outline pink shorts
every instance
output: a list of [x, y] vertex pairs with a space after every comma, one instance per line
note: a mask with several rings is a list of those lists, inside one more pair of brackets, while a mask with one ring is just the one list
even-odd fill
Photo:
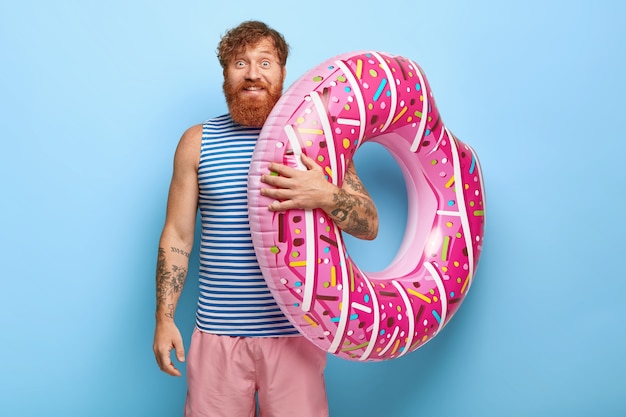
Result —
[[256, 410], [255, 393], [257, 393], [260, 412], [259, 417], [325, 417], [329, 416], [324, 378], [324, 370], [326, 362], [326, 353], [302, 337], [236, 337], [216, 335], [202, 332], [196, 328], [192, 336], [191, 344], [187, 357], [187, 372], [188, 389], [184, 417], [254, 417]]

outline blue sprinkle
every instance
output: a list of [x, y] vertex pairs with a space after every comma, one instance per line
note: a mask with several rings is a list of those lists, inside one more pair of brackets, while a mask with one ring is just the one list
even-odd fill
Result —
[[387, 79], [385, 78], [383, 78], [376, 92], [373, 97], [373, 100], [376, 102], [382, 93], [387, 83]]
[[455, 201], [454, 200], [450, 200], [449, 202], [448, 200], [448, 206], [453, 206], [455, 205]]
[[349, 93], [351, 90], [352, 89], [348, 86], [347, 86], [344, 88], [345, 92]]
[[369, 302], [370, 298], [368, 294], [365, 294], [364, 297], [364, 302], [367, 303]]
[[298, 287], [299, 287], [303, 284], [299, 281], [297, 281], [296, 283], [295, 281], [295, 286]]
[[385, 333], [385, 329], [381, 329], [379, 334], [382, 335], [386, 334]]
[[450, 297], [454, 297], [455, 296], [455, 292], [453, 291], [450, 292]]
[[417, 84], [416, 85], [416, 91], [420, 91], [421, 89], [421, 87], [419, 83]]
[[435, 318], [439, 324], [440, 320], [441, 322], [441, 317], [439, 315], [436, 310], [432, 310], [432, 313]]

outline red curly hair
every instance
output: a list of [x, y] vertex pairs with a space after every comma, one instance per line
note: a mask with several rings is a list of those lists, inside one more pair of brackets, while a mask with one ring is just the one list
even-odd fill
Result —
[[255, 45], [263, 39], [268, 39], [273, 42], [280, 63], [283, 68], [286, 64], [289, 52], [289, 47], [282, 34], [262, 22], [251, 20], [242, 23], [226, 32], [219, 42], [217, 50], [217, 57], [223, 69], [226, 69], [228, 63], [232, 57], [247, 47]]

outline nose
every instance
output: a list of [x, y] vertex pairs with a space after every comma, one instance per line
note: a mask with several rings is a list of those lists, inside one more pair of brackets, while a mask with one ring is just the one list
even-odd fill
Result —
[[248, 66], [248, 70], [246, 73], [246, 79], [251, 80], [256, 80], [260, 79], [260, 73], [256, 65], [250, 65]]

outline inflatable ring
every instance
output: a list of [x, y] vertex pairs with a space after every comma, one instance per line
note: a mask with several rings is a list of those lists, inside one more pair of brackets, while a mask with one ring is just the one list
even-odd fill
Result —
[[[417, 349], [438, 334], [454, 315], [467, 294], [477, 267], [483, 239], [485, 200], [481, 171], [477, 156], [470, 146], [459, 141], [443, 124], [426, 78], [418, 65], [405, 57], [376, 52], [355, 52], [337, 56], [312, 69], [296, 81], [279, 100], [262, 129], [252, 159], [248, 184], [249, 214], [253, 241], [260, 267], [274, 297], [285, 314], [299, 331], [313, 343], [331, 354], [350, 360], [375, 361], [397, 358]], [[378, 142], [390, 152], [401, 168], [408, 191], [408, 216], [406, 230], [399, 250], [390, 265], [382, 271], [365, 274], [348, 256], [340, 230], [321, 209], [272, 212], [267, 209], [272, 200], [260, 195], [260, 176], [268, 172], [268, 164], [274, 161], [305, 170], [299, 157], [302, 152], [316, 160], [332, 183], [340, 187], [348, 163], [361, 145], [368, 141]]]

